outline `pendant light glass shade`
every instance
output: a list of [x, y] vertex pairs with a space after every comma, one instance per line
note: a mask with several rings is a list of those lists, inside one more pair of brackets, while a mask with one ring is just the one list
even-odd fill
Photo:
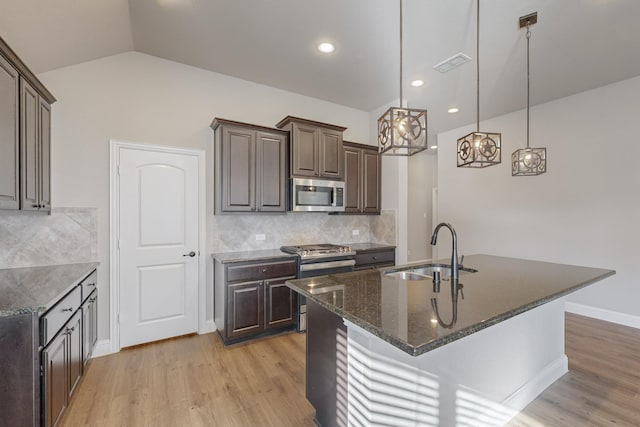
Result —
[[477, 130], [457, 140], [457, 167], [482, 168], [502, 163], [501, 162], [501, 134], [492, 132], [481, 132], [479, 128], [480, 116], [480, 64], [479, 50], [480, 6], [480, 0], [477, 0], [477, 50], [476, 54], [477, 76], [477, 112]]
[[501, 133], [473, 132], [457, 140], [457, 151], [458, 167], [468, 167], [481, 168], [501, 163]]
[[546, 154], [546, 148], [530, 148], [529, 142], [530, 126], [530, 38], [531, 34], [530, 30], [530, 26], [537, 23], [537, 12], [519, 18], [520, 28], [527, 27], [526, 37], [527, 41], [527, 134], [526, 138], [527, 142], [527, 147], [523, 149], [519, 149], [512, 153], [512, 176], [533, 176], [545, 173], [547, 169]]
[[379, 152], [390, 155], [404, 155], [409, 156], [424, 150], [427, 148], [427, 130], [426, 126], [427, 116], [427, 110], [405, 108], [391, 107], [378, 120], [378, 134]]
[[403, 25], [402, 0], [400, 0], [400, 107], [390, 107], [378, 120], [378, 137], [379, 153], [389, 155], [409, 156], [428, 149], [427, 132], [427, 111], [422, 109], [408, 108], [403, 107], [402, 97], [403, 85], [402, 71], [403, 51]]

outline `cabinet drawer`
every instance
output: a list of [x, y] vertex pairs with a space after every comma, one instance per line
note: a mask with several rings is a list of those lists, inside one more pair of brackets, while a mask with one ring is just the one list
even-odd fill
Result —
[[297, 271], [296, 264], [296, 260], [287, 260], [287, 261], [252, 264], [234, 265], [227, 267], [227, 282], [249, 281], [256, 280], [263, 280], [287, 276], [295, 276]]
[[355, 258], [356, 262], [356, 268], [359, 267], [372, 264], [380, 264], [395, 263], [395, 252], [394, 248], [389, 250], [385, 250], [372, 252], [361, 253], [357, 253]]
[[95, 270], [81, 282], [80, 285], [82, 289], [82, 301], [85, 301], [96, 288], [97, 286], [97, 270]]
[[53, 307], [44, 315], [40, 318], [41, 332], [41, 343], [43, 346], [47, 344], [73, 315], [77, 311], [81, 304], [81, 286], [77, 286], [72, 290], [66, 296]]

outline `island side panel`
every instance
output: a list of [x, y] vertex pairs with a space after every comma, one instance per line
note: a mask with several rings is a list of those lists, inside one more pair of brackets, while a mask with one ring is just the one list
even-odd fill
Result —
[[315, 419], [316, 423], [323, 427], [346, 426], [347, 410], [346, 406], [347, 384], [346, 371], [347, 363], [346, 359], [347, 333], [346, 327], [341, 317], [321, 307], [311, 300], [307, 298], [306, 367], [306, 396], [308, 400], [316, 410]]
[[38, 318], [36, 313], [26, 313], [0, 318], [0, 426], [35, 426], [40, 424], [40, 412], [39, 408], [40, 396], [40, 376], [35, 374], [40, 372], [39, 361], [37, 326]]
[[505, 424], [552, 383], [567, 372], [568, 364], [564, 349], [564, 299], [558, 299], [421, 355], [414, 357], [347, 321], [348, 337], [348, 410], [349, 424], [388, 424], [394, 419], [403, 419], [410, 423], [433, 425], [477, 425], [481, 419], [484, 425], [500, 426]]

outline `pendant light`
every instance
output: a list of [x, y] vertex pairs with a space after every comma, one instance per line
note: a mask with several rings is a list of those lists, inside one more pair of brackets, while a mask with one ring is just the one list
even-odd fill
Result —
[[527, 148], [517, 150], [512, 153], [512, 176], [532, 176], [539, 175], [546, 172], [546, 148], [530, 148], [529, 142], [530, 136], [530, 36], [531, 38], [530, 26], [537, 23], [537, 12], [519, 18], [520, 28], [526, 27], [527, 51], [527, 132], [526, 138]]
[[469, 134], [457, 140], [457, 167], [481, 168], [495, 165], [501, 163], [501, 134], [490, 132], [480, 132], [479, 128], [480, 118], [480, 59], [479, 55], [480, 45], [479, 41], [480, 29], [480, 0], [477, 0], [477, 49], [476, 53], [477, 75], [477, 124], [476, 131]]
[[427, 111], [421, 109], [403, 108], [403, 71], [402, 67], [403, 57], [403, 14], [402, 12], [403, 0], [400, 0], [400, 107], [390, 107], [378, 120], [378, 135], [379, 153], [389, 155], [410, 156], [428, 148], [427, 141]]

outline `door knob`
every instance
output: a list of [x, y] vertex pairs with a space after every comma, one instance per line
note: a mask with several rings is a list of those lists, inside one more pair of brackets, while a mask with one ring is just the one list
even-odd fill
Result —
[[195, 257], [196, 253], [197, 252], [192, 251], [186, 254], [183, 254], [184, 257]]

